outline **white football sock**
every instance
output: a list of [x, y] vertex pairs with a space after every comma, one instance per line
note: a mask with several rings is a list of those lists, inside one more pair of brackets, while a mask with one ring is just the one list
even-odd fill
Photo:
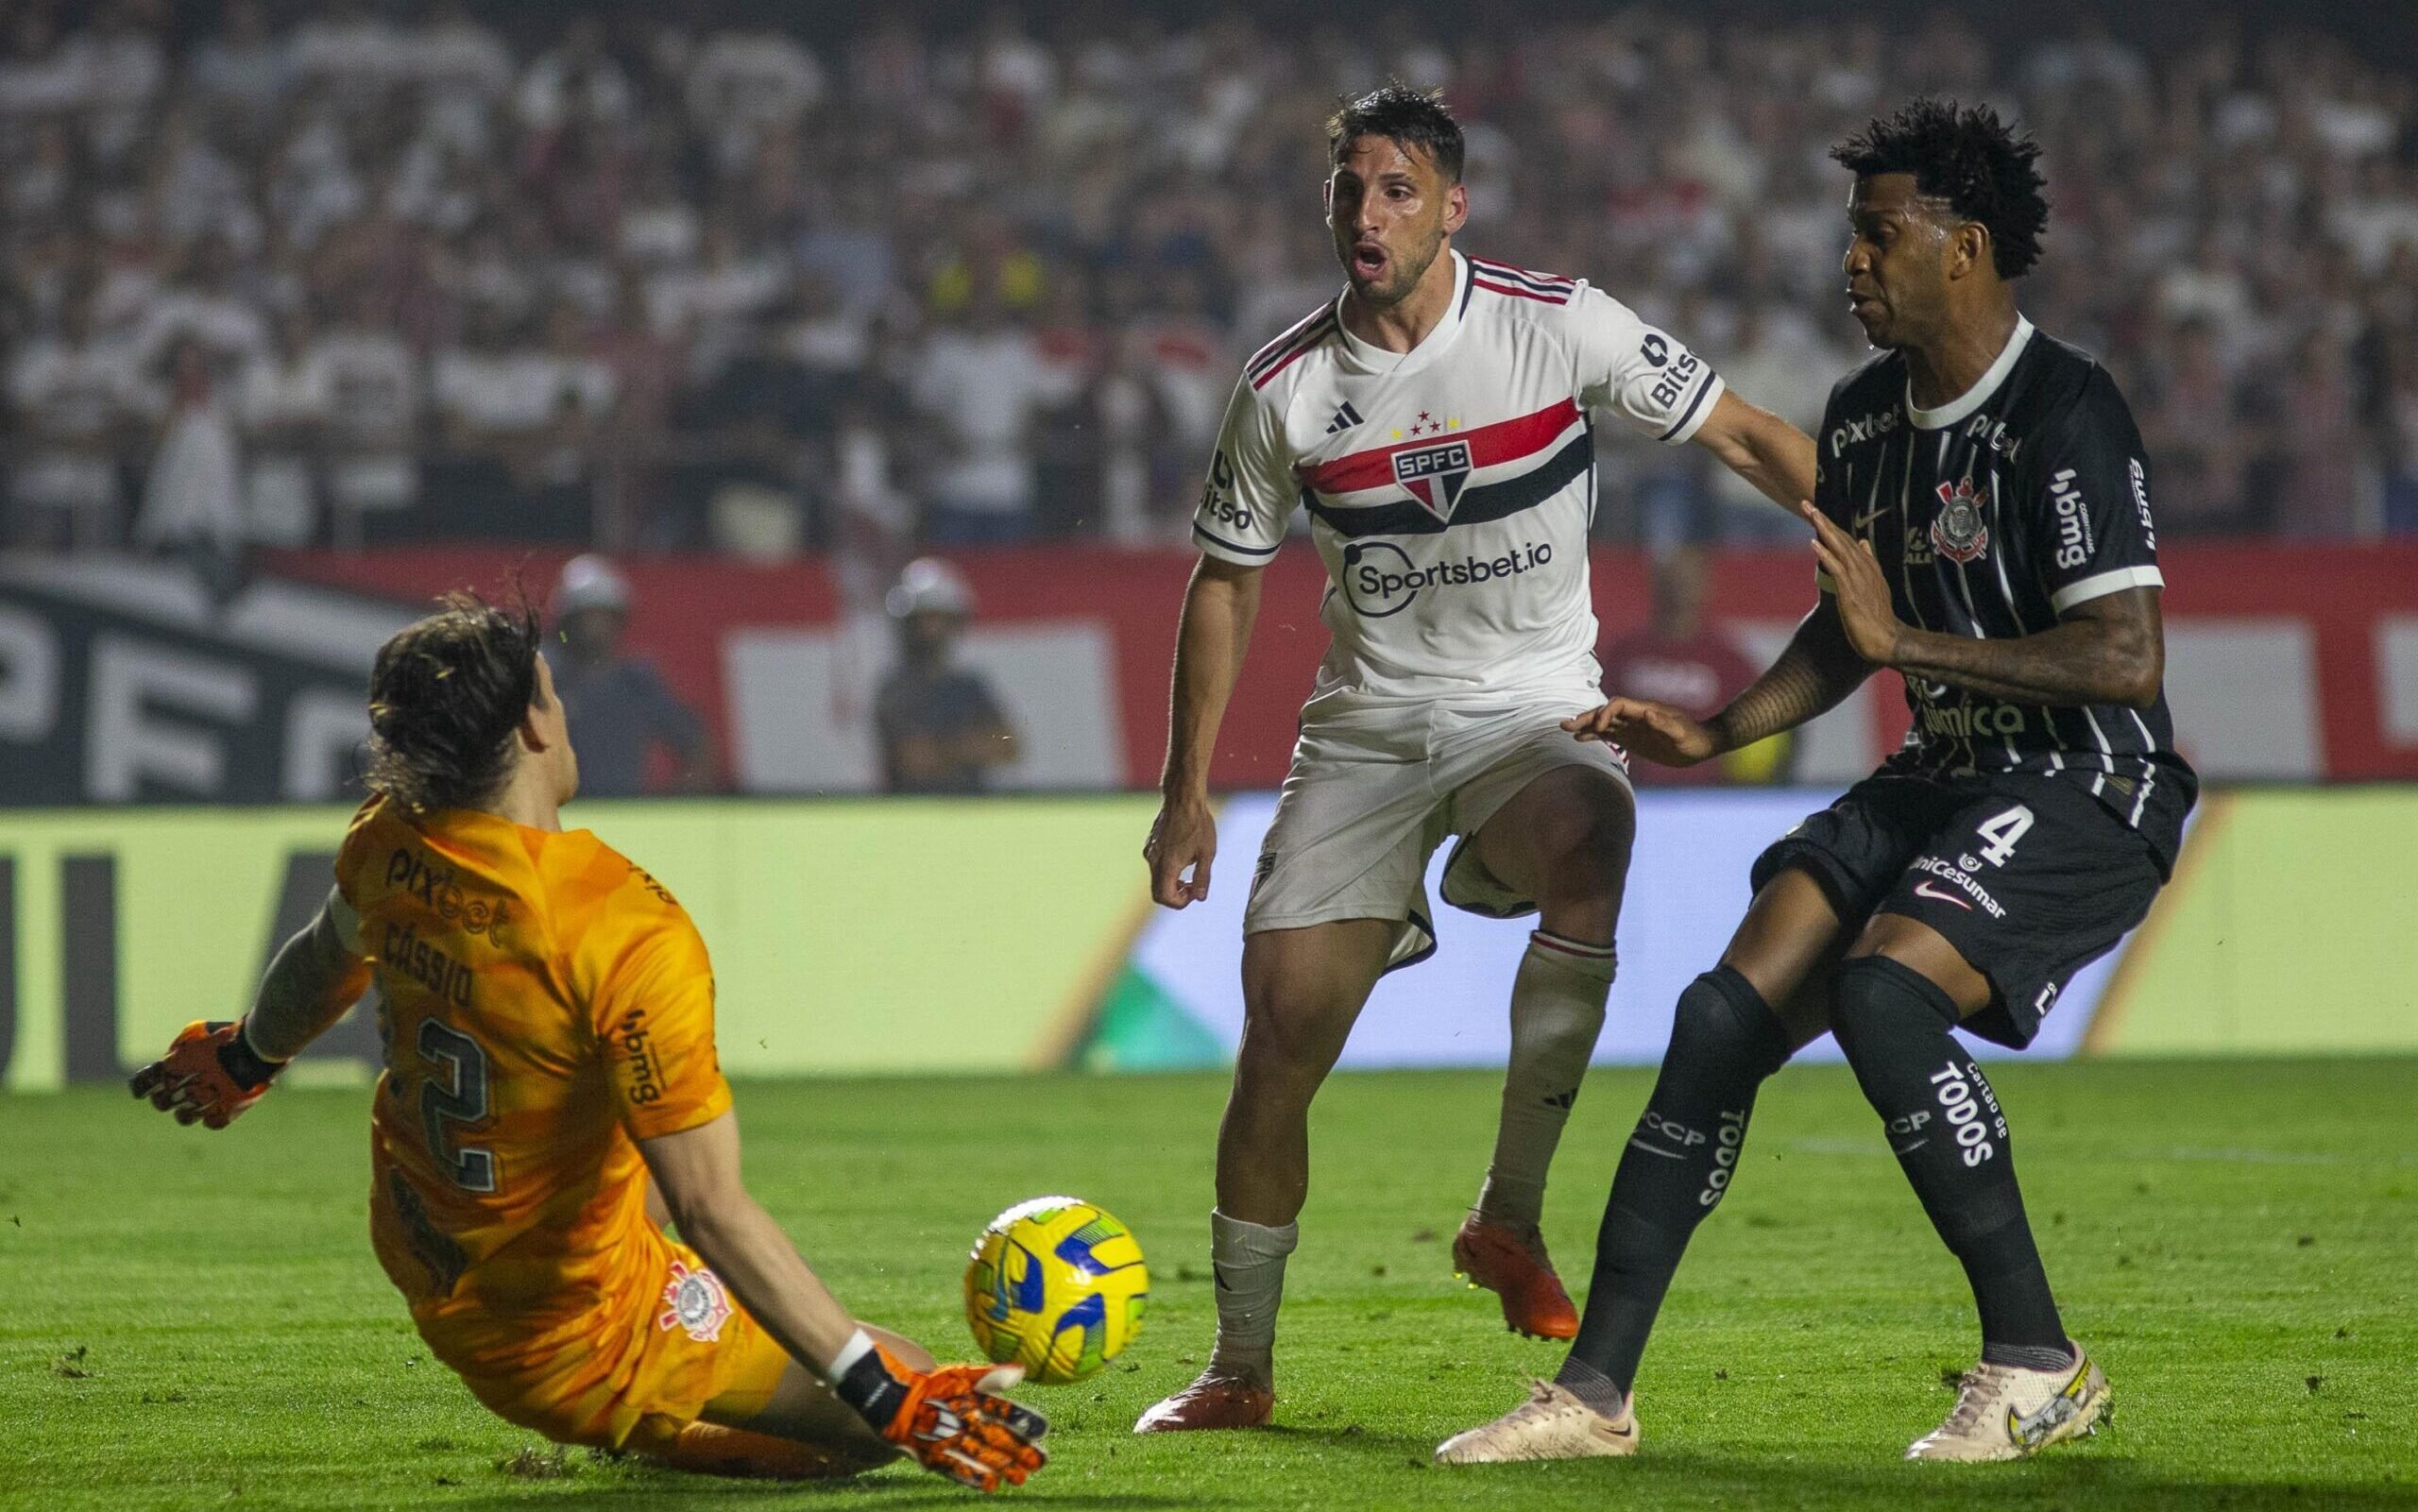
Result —
[[1513, 983], [1510, 1011], [1511, 1044], [1497, 1143], [1475, 1210], [1483, 1219], [1530, 1227], [1540, 1220], [1548, 1169], [1602, 1028], [1616, 966], [1615, 947], [1573, 941], [1541, 929], [1534, 931]]
[[1211, 1368], [1246, 1371], [1266, 1378], [1271, 1370], [1272, 1347], [1286, 1260], [1298, 1243], [1298, 1222], [1269, 1228], [1213, 1211], [1211, 1217], [1214, 1283], [1218, 1322]]

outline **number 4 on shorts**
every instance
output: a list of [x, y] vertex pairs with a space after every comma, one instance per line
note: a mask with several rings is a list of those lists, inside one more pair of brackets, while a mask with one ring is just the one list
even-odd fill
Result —
[[2035, 816], [2029, 807], [2018, 804], [1980, 824], [1977, 832], [1984, 842], [1977, 853], [1993, 866], [2001, 866], [2012, 858], [2017, 844], [2035, 823]]

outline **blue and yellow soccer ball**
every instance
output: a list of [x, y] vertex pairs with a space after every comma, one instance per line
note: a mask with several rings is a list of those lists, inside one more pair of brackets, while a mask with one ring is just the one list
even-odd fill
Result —
[[1024, 1201], [1003, 1212], [980, 1233], [964, 1278], [965, 1310], [977, 1346], [991, 1362], [1020, 1364], [1032, 1383], [1067, 1384], [1093, 1376], [1126, 1349], [1139, 1330], [1148, 1300], [1148, 1274], [1139, 1244], [1126, 1225], [1096, 1205], [1056, 1195]]

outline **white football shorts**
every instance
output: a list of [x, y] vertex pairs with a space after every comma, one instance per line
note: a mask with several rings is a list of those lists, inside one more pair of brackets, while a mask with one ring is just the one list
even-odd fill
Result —
[[1473, 710], [1439, 705], [1338, 712], [1303, 730], [1256, 866], [1244, 921], [1244, 934], [1369, 917], [1401, 923], [1388, 970], [1423, 960], [1436, 947], [1424, 884], [1427, 862], [1447, 835], [1460, 837], [1442, 881], [1443, 899], [1457, 908], [1490, 917], [1514, 917], [1538, 908], [1487, 872], [1466, 841], [1533, 778], [1564, 765], [1592, 766], [1630, 789], [1624, 756], [1600, 741], [1577, 741], [1558, 722], [1595, 705], [1583, 702]]

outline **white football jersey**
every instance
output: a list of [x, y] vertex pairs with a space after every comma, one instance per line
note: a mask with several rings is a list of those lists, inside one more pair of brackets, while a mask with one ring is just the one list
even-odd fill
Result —
[[1304, 719], [1368, 706], [1412, 704], [1498, 705], [1557, 699], [1592, 701], [1599, 680], [1586, 546], [1596, 498], [1590, 411], [1616, 412], [1645, 433], [1674, 445], [1690, 439], [1717, 402], [1724, 383], [1695, 353], [1589, 284], [1453, 254], [1456, 295], [1443, 318], [1411, 352], [1396, 354], [1362, 342], [1341, 326], [1338, 300], [1304, 319], [1252, 358], [1233, 397], [1194, 524], [1203, 552], [1240, 566], [1266, 563], [1283, 543], [1296, 503], [1305, 507], [1331, 582], [1320, 611], [1333, 637]]

